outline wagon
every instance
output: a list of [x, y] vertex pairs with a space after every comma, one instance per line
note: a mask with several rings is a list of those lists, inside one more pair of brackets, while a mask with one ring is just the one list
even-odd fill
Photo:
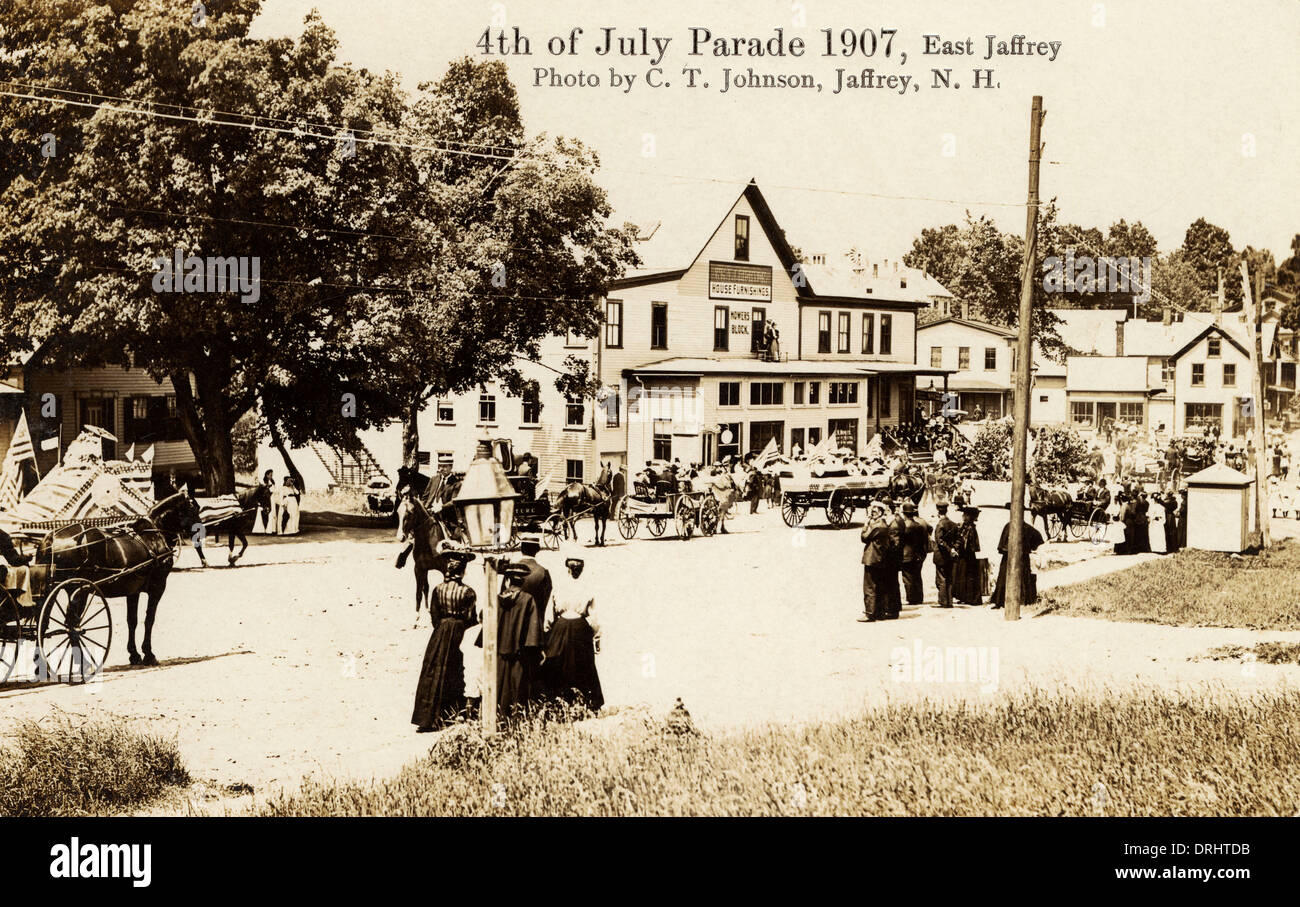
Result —
[[787, 469], [781, 473], [781, 509], [783, 521], [792, 528], [802, 524], [809, 510], [816, 507], [823, 507], [828, 524], [836, 528], [842, 528], [851, 522], [854, 510], [864, 508], [873, 500], [888, 496], [889, 474], [861, 475], [836, 474], [815, 476], [808, 469]]
[[697, 528], [704, 536], [712, 536], [718, 529], [722, 514], [717, 500], [710, 490], [669, 490], [666, 483], [660, 483], [653, 491], [643, 486], [638, 486], [636, 493], [622, 497], [617, 504], [614, 515], [622, 538], [630, 540], [635, 536], [641, 522], [645, 522], [652, 537], [662, 537], [670, 520], [675, 523], [678, 537], [689, 540]]
[[[78, 683], [94, 679], [106, 663], [112, 640], [112, 619], [104, 590], [139, 569], [153, 566], [149, 562], [121, 570], [83, 565], [70, 567], [52, 553], [48, 561], [34, 560], [28, 567], [7, 567], [11, 575], [0, 589], [0, 683], [8, 680], [24, 652], [28, 652], [37, 678]], [[136, 530], [120, 517], [76, 520], [75, 525], [131, 534]], [[38, 541], [57, 525], [50, 522], [34, 533], [29, 526], [15, 539], [20, 542]], [[92, 579], [86, 572], [98, 570], [101, 574]]]
[[1045, 511], [1043, 517], [1047, 533], [1047, 541], [1064, 541], [1067, 536], [1075, 540], [1085, 539], [1099, 544], [1104, 538], [1109, 518], [1103, 509], [1099, 508], [1092, 501], [1080, 500], [1072, 502], [1065, 514], [1055, 511]]

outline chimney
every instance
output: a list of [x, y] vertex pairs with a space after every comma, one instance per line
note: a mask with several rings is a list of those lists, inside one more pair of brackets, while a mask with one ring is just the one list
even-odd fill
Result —
[[1124, 331], [1125, 321], [1117, 321], [1115, 325], [1116, 339], [1116, 356], [1124, 356]]
[[969, 320], [969, 316], [968, 301], [963, 300], [961, 304], [961, 316], [962, 320]]
[[873, 263], [872, 268], [872, 277], [879, 277], [879, 263]]
[[1162, 324], [1166, 327], [1172, 326], [1172, 311], [1170, 307], [1166, 306], [1163, 310]]

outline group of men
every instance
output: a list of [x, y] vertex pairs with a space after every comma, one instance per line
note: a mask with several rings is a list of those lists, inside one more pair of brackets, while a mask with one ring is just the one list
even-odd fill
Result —
[[[873, 501], [868, 509], [866, 523], [862, 531], [864, 576], [864, 613], [859, 619], [862, 623], [899, 618], [903, 597], [910, 604], [920, 604], [924, 597], [921, 569], [931, 546], [931, 526], [919, 516], [917, 505], [906, 499], [891, 513], [887, 505], [880, 501]], [[945, 512], [940, 518], [940, 531], [949, 532], [944, 524], [947, 520]], [[955, 530], [955, 524], [946, 523]]]

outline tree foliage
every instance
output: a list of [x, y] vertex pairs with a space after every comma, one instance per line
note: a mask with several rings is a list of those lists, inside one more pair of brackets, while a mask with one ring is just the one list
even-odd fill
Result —
[[978, 480], [1003, 481], [1010, 479], [1011, 466], [1012, 423], [1008, 421], [999, 420], [987, 422], [979, 428], [970, 446], [967, 463], [967, 467]]
[[[96, 93], [90, 98], [202, 122], [11, 98], [0, 99], [0, 123], [18, 151], [0, 161], [0, 256], [5, 292], [0, 301], [0, 353], [42, 347], [44, 359], [64, 366], [133, 365], [173, 384], [185, 430], [209, 489], [233, 487], [231, 436], [236, 420], [257, 406], [271, 435], [297, 444], [314, 438], [349, 447], [358, 429], [407, 415], [429, 391], [452, 392], [497, 378], [517, 381], [519, 359], [537, 358], [541, 338], [568, 330], [592, 334], [598, 319], [594, 299], [633, 257], [629, 232], [605, 227], [609, 206], [592, 177], [599, 162], [580, 142], [525, 138], [516, 97], [501, 63], [456, 62], [443, 80], [407, 96], [392, 73], [378, 75], [337, 62], [335, 36], [312, 12], [297, 39], [252, 39], [247, 32], [261, 0], [210, 1], [201, 27], [188, 7], [163, 0], [37, 0], [0, 7], [5, 39], [0, 78]], [[260, 262], [260, 292], [254, 304], [231, 292], [159, 293], [152, 286], [155, 260], [179, 249], [186, 255], [255, 258]], [[53, 158], [39, 153], [48, 134], [57, 142]]]
[[1048, 485], [1080, 479], [1088, 472], [1086, 461], [1089, 448], [1074, 428], [1066, 426], [1045, 426], [1036, 430], [1034, 437], [1033, 458], [1029, 471], [1030, 483], [1037, 485]]

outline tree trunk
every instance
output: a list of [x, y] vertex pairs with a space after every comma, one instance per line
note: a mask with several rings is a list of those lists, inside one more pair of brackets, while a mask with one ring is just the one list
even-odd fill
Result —
[[418, 469], [419, 434], [418, 423], [418, 416], [420, 409], [420, 404], [417, 400], [408, 406], [402, 432], [402, 453], [403, 465], [411, 469]]
[[196, 460], [207, 495], [229, 494], [235, 492], [235, 474], [233, 462], [233, 419], [229, 418], [222, 382], [196, 379], [197, 396], [191, 385], [189, 375], [173, 375], [171, 381], [176, 392], [178, 409], [184, 431]]
[[269, 433], [272, 446], [280, 455], [288, 473], [292, 478], [299, 491], [305, 491], [305, 483], [302, 475], [294, 463], [280, 433], [277, 425], [274, 420], [269, 420]]

